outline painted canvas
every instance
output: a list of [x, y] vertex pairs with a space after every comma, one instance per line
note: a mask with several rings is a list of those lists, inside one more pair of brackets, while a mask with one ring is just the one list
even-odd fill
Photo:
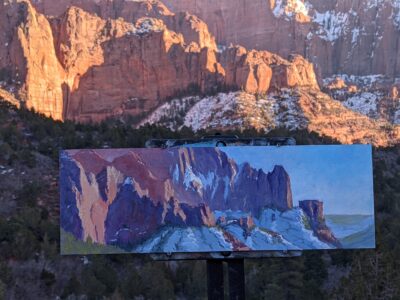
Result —
[[161, 149], [123, 149], [67, 150], [60, 153], [61, 229], [61, 254], [121, 253], [153, 253], [292, 250], [353, 248], [375, 248], [374, 210], [371, 147], [367, 145], [335, 146], [240, 147], [196, 147]]

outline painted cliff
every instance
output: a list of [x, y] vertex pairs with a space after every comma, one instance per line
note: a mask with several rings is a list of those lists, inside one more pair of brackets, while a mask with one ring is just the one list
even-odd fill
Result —
[[[283, 166], [276, 164], [270, 172], [254, 168], [248, 163], [238, 164], [224, 152], [217, 148], [182, 148], [176, 149], [71, 150], [62, 152], [60, 158], [61, 226], [64, 231], [69, 233], [79, 240], [116, 246], [130, 252], [164, 252], [168, 250], [196, 252], [231, 250], [229, 251], [314, 248], [335, 248], [341, 246], [323, 220], [322, 203], [320, 207], [308, 206], [301, 202], [300, 207], [294, 207], [290, 177]], [[287, 215], [299, 216], [288, 223], [305, 235], [298, 242], [292, 240], [293, 234], [287, 236], [282, 232], [273, 230], [267, 222], [284, 221]], [[187, 245], [187, 235], [191, 236], [198, 244]], [[266, 216], [269, 212], [274, 215]]]

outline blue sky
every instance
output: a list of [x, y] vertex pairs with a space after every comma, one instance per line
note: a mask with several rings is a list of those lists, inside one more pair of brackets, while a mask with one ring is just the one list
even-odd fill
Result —
[[297, 206], [299, 200], [316, 199], [324, 201], [324, 214], [373, 214], [374, 207], [373, 200], [373, 188], [371, 150], [370, 145], [330, 145], [328, 146], [299, 146], [265, 147], [226, 147], [220, 148], [239, 164], [247, 161], [255, 168], [261, 168], [266, 172], [271, 171], [275, 165], [282, 165], [288, 173], [291, 179], [294, 205]]

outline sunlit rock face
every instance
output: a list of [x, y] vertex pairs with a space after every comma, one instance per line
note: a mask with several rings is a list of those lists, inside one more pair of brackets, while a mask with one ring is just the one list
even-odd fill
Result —
[[393, 37], [398, 36], [400, 28], [400, 6], [396, 1], [374, 0], [353, 1], [341, 0], [332, 1], [314, 0], [233, 0], [211, 1], [203, 0], [197, 1], [163, 0], [164, 4], [173, 11], [187, 11], [197, 15], [207, 23], [211, 31], [216, 37], [218, 43], [226, 45], [230, 43], [239, 44], [245, 47], [271, 51], [285, 57], [292, 53], [300, 54], [314, 63], [318, 68], [318, 73], [324, 77], [334, 74], [343, 73], [359, 75], [378, 74], [384, 74], [388, 76], [399, 74], [400, 66], [397, 62], [399, 56], [398, 39]]
[[[238, 47], [229, 48], [221, 53], [217, 48], [215, 39], [205, 23], [197, 17], [186, 12], [172, 13], [160, 2], [152, 1], [114, 2], [112, 10], [105, 1], [93, 2], [66, 2], [56, 6], [44, 1], [37, 1], [32, 4], [28, 1], [10, 1], [2, 12], [5, 20], [15, 15], [19, 16], [17, 22], [8, 26], [6, 31], [12, 40], [3, 51], [4, 65], [13, 66], [13, 74], [20, 84], [19, 94], [28, 107], [58, 119], [70, 119], [78, 121], [98, 121], [125, 113], [137, 115], [152, 109], [168, 98], [189, 90], [207, 93], [223, 88], [242, 88], [252, 93], [265, 93], [272, 87], [307, 85], [317, 87], [313, 66], [299, 57], [289, 61], [265, 51], [251, 51]], [[12, 32], [16, 26], [16, 36], [11, 38]]]
[[[291, 0], [250, 1], [246, 0], [197, 1], [157, 0], [132, 1], [114, 0], [64, 0], [55, 2], [47, 0], [3, 1], [0, 13], [0, 24], [3, 31], [0, 38], [0, 69], [0, 89], [4, 90], [0, 96], [11, 103], [28, 107], [56, 119], [83, 122], [99, 122], [106, 119], [133, 116], [143, 125], [145, 120], [159, 123], [161, 114], [164, 120], [174, 118], [171, 104], [181, 100], [184, 95], [207, 96], [177, 112], [184, 118], [181, 123], [196, 130], [202, 128], [234, 129], [251, 128], [267, 131], [277, 127], [315, 131], [344, 143], [364, 142], [384, 146], [396, 143], [400, 136], [400, 116], [399, 81], [395, 77], [399, 72], [397, 39], [400, 21], [398, 22], [399, 7], [389, 1], [362, 1], [358, 7], [351, 1], [339, 0], [335, 2]], [[232, 91], [242, 91], [239, 96], [232, 97]], [[373, 86], [368, 83], [368, 78], [375, 82]], [[169, 105], [171, 113], [163, 109]], [[371, 21], [378, 14], [376, 22]]]
[[18, 96], [28, 108], [32, 108], [42, 113], [55, 119], [62, 119], [63, 107], [63, 97], [62, 86], [64, 78], [64, 71], [56, 56], [52, 31], [48, 20], [44, 15], [37, 13], [35, 9], [29, 1], [19, 1], [16, 3], [2, 3], [0, 14], [0, 29], [2, 27], [0, 41], [1, 45], [0, 50], [0, 69], [8, 71], [18, 88]]

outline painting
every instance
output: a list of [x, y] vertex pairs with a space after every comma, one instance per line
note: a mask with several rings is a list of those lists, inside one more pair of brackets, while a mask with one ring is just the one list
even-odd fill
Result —
[[61, 233], [61, 254], [125, 253], [201, 253], [227, 251], [261, 251], [375, 248], [374, 208], [371, 145], [332, 145], [327, 146], [292, 146], [272, 147], [256, 146], [220, 147], [199, 147], [120, 149], [65, 150], [60, 153]]

